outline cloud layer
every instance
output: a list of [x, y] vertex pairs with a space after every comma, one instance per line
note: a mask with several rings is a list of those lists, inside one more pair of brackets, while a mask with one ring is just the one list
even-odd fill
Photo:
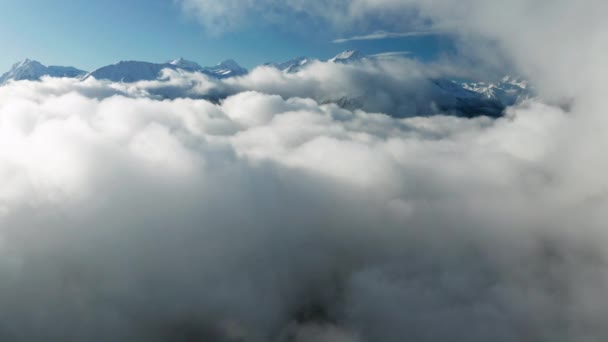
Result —
[[[62, 79], [14, 82], [0, 89], [0, 339], [10, 341], [60, 340], [65, 341], [396, 341], [595, 341], [607, 339], [608, 281], [605, 222], [608, 198], [605, 88], [606, 24], [588, 3], [514, 1], [502, 4], [479, 2], [430, 1], [418, 7], [423, 15], [433, 17], [436, 24], [454, 28], [478, 48], [487, 41], [472, 39], [473, 35], [496, 40], [512, 62], [529, 75], [549, 101], [531, 100], [509, 109], [505, 118], [414, 117], [416, 100], [398, 99], [405, 85], [414, 90], [430, 69], [407, 61], [384, 61], [378, 65], [340, 66], [319, 63], [294, 76], [260, 67], [245, 77], [215, 82], [199, 74], [167, 72], [163, 80], [130, 84]], [[341, 1], [353, 14], [403, 8], [410, 1]], [[377, 88], [365, 110], [348, 110], [326, 101]], [[550, 37], [558, 31], [561, 38], [582, 35], [567, 45]], [[521, 25], [507, 32], [507, 21], [521, 19]]]
[[386, 115], [344, 110], [333, 104], [322, 105], [312, 99], [288, 98], [248, 90], [228, 97], [220, 105], [197, 99], [158, 100], [142, 94], [148, 92], [102, 82], [47, 79], [42, 82], [17, 82], [0, 89], [1, 248], [0, 331], [6, 339], [27, 341], [48, 338], [71, 340], [177, 341], [195, 339], [263, 341], [401, 341], [405, 336], [422, 342], [455, 337], [472, 341], [546, 339], [606, 336], [598, 312], [608, 307], [597, 297], [605, 291], [603, 213], [606, 200], [599, 188], [585, 188], [562, 160], [561, 139], [569, 135], [572, 119], [559, 108], [533, 102], [512, 109], [504, 119], [465, 119], [443, 116], [396, 119]]

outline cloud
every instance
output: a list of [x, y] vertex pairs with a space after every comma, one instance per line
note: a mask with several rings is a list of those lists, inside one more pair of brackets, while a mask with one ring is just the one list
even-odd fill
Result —
[[[438, 25], [452, 26], [464, 36], [483, 35], [490, 39], [551, 98], [569, 99], [569, 109], [538, 98], [510, 108], [502, 119], [386, 115], [370, 110], [344, 109], [326, 100], [361, 91], [371, 92], [372, 108], [400, 108], [390, 104], [403, 85], [412, 90], [433, 70], [403, 59], [353, 67], [320, 63], [292, 76], [263, 67], [242, 78], [216, 82], [198, 74], [167, 72], [161, 80], [128, 84], [48, 78], [38, 82], [15, 82], [0, 88], [0, 339], [10, 341], [66, 340], [109, 341], [404, 341], [462, 340], [467, 341], [596, 341], [608, 338], [606, 326], [608, 275], [606, 268], [607, 147], [604, 91], [606, 22], [596, 7], [572, 2], [532, 3], [517, 1], [506, 3], [433, 1], [421, 6], [422, 15], [432, 15]], [[405, 1], [361, 1], [358, 6], [400, 6]], [[415, 113], [416, 96], [429, 94], [421, 90], [401, 113]], [[509, 28], [516, 18], [521, 26]], [[578, 40], [562, 39], [577, 34]]]
[[388, 52], [385, 52], [372, 55], [370, 56], [377, 58], [388, 58], [401, 57], [411, 55], [411, 52], [409, 51], [392, 51]]
[[[594, 190], [570, 186], [579, 182], [562, 163], [561, 137], [572, 137], [570, 115], [559, 108], [534, 101], [510, 110], [508, 117], [498, 120], [441, 116], [400, 119], [385, 115], [347, 110], [311, 99], [251, 91], [237, 92], [219, 103], [187, 98], [167, 100], [148, 93], [163, 82], [187, 85], [196, 74], [181, 74], [162, 81], [126, 85], [90, 80], [45, 79], [41, 82], [16, 82], [0, 89], [0, 234], [2, 238], [0, 266], [0, 332], [9, 340], [55, 338], [130, 341], [197, 339], [263, 341], [361, 341], [372, 340], [401, 341], [404, 335], [424, 342], [450, 337], [475, 341], [524, 339], [538, 336], [578, 338], [597, 321], [598, 299], [607, 286], [598, 270], [604, 259], [603, 209], [606, 199]], [[269, 75], [254, 75], [234, 82], [235, 87]], [[601, 326], [587, 333], [605, 336]], [[592, 274], [596, 279], [593, 286], [586, 281]], [[578, 227], [576, 238], [572, 236], [572, 224]], [[280, 82], [300, 82], [289, 78]]]
[[384, 29], [408, 29], [421, 26], [424, 22], [419, 20], [409, 4], [402, 4], [398, 1], [391, 1], [313, 0], [309, 1], [299, 0], [229, 0], [220, 2], [209, 0], [176, 0], [186, 14], [196, 17], [206, 31], [215, 34], [239, 30], [249, 26], [274, 25], [284, 30], [303, 30], [309, 32], [316, 29], [325, 31], [329, 29], [340, 33], [349, 32], [355, 27], [367, 27], [372, 18], [384, 23]]
[[339, 44], [348, 42], [353, 41], [378, 40], [398, 38], [404, 38], [425, 36], [434, 35], [433, 31], [421, 31], [399, 32], [395, 32], [377, 31], [370, 34], [337, 39], [336, 39], [331, 42]]

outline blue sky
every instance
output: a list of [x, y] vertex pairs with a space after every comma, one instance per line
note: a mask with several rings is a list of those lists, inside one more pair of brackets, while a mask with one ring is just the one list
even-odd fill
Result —
[[[218, 35], [208, 34], [194, 18], [185, 14], [173, 0], [108, 0], [100, 1], [78, 0], [2, 0], [2, 10], [0, 14], [0, 44], [2, 51], [0, 58], [0, 72], [8, 70], [12, 64], [25, 58], [36, 59], [48, 65], [70, 65], [89, 70], [121, 60], [142, 60], [160, 62], [182, 56], [205, 65], [212, 65], [224, 59], [233, 58], [247, 68], [269, 61], [282, 61], [298, 56], [328, 58], [346, 49], [359, 49], [367, 54], [372, 54], [393, 51], [411, 51], [414, 57], [426, 60], [433, 58], [449, 46], [447, 39], [435, 36], [404, 37], [378, 40], [362, 40], [336, 44], [332, 40], [343, 37], [329, 30], [296, 31], [268, 25], [254, 26]], [[369, 27], [369, 33], [384, 29], [381, 27]]]

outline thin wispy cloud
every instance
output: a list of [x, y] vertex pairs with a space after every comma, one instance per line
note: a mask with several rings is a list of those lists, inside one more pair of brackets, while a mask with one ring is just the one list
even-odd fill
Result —
[[371, 57], [380, 58], [386, 58], [401, 57], [409, 55], [413, 54], [412, 53], [411, 51], [388, 51], [390, 52], [385, 52], [371, 55]]
[[436, 33], [432, 31], [416, 31], [400, 32], [396, 32], [376, 31], [376, 32], [369, 34], [336, 39], [331, 42], [338, 44], [354, 41], [379, 40], [385, 39], [400, 38], [417, 37], [433, 35]]

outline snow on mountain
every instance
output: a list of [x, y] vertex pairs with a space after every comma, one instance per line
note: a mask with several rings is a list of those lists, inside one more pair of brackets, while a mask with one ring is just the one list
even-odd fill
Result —
[[460, 83], [446, 79], [434, 79], [433, 83], [440, 94], [444, 94], [437, 103], [441, 109], [447, 111], [452, 110], [467, 116], [475, 116], [482, 112], [485, 115], [497, 117], [501, 115], [506, 107], [514, 105], [534, 96], [532, 89], [528, 85], [527, 81], [509, 76], [505, 76], [503, 79], [497, 82], [466, 82]]
[[[273, 67], [282, 71], [285, 73], [296, 73], [300, 71], [309, 65], [318, 60], [313, 58], [303, 57], [299, 57], [280, 63], [267, 63], [263, 65]], [[358, 62], [368, 58], [358, 50], [349, 50], [343, 52], [328, 60], [329, 63], [350, 64]]]
[[433, 91], [434, 95], [434, 101], [440, 111], [452, 112], [462, 116], [472, 117], [482, 115], [497, 117], [501, 116], [504, 110], [509, 105], [502, 102], [497, 98], [487, 96], [483, 93], [466, 88], [463, 84], [446, 79], [434, 79], [432, 82], [435, 88]]
[[[410, 108], [400, 113], [393, 113], [393, 115], [406, 117], [412, 115], [433, 115], [439, 113], [444, 113], [464, 117], [475, 117], [480, 116], [501, 117], [506, 106], [498, 100], [489, 98], [479, 93], [466, 89], [459, 83], [446, 79], [429, 79], [421, 78], [416, 81], [417, 87], [404, 90], [394, 96], [401, 96], [404, 102], [409, 104]], [[373, 91], [363, 93], [346, 95], [339, 98], [329, 98], [323, 103], [335, 103], [348, 110], [355, 110], [359, 109], [370, 112], [376, 111], [378, 103], [377, 93]]]
[[54, 66], [46, 66], [35, 60], [26, 59], [13, 65], [11, 69], [0, 77], [0, 85], [4, 84], [11, 80], [19, 81], [20, 80], [27, 80], [36, 81], [45, 76], [54, 77], [63, 77], [74, 78], [82, 76], [87, 72], [72, 67]]
[[317, 60], [305, 57], [298, 57], [288, 61], [280, 63], [267, 63], [263, 65], [273, 67], [285, 73], [296, 73], [300, 71], [313, 62]]
[[527, 81], [510, 76], [505, 76], [503, 79], [497, 82], [470, 82], [461, 84], [463, 88], [482, 95], [489, 99], [494, 99], [499, 101], [507, 106], [509, 106], [530, 98], [533, 96], [533, 91], [529, 86]]
[[220, 78], [226, 78], [244, 75], [248, 73], [248, 70], [242, 67], [235, 61], [231, 59], [229, 59], [219, 63], [213, 67], [206, 67], [202, 69], [203, 72], [213, 77]]
[[203, 66], [202, 68], [198, 63], [191, 61], [189, 61], [181, 57], [177, 59], [169, 62], [168, 64], [170, 64], [178, 68], [189, 71], [199, 71], [203, 70]]
[[343, 52], [339, 54], [333, 58], [329, 59], [328, 62], [346, 64], [348, 64], [362, 60], [366, 58], [360, 51], [356, 50], [349, 50]]
[[[303, 57], [299, 57], [280, 63], [267, 63], [263, 65], [273, 67], [282, 71], [285, 73], [296, 73], [302, 70], [314, 62], [319, 60], [313, 58]], [[328, 60], [329, 63], [350, 64], [358, 62], [362, 60], [368, 59], [369, 58], [357, 50], [349, 50], [343, 52]]]

